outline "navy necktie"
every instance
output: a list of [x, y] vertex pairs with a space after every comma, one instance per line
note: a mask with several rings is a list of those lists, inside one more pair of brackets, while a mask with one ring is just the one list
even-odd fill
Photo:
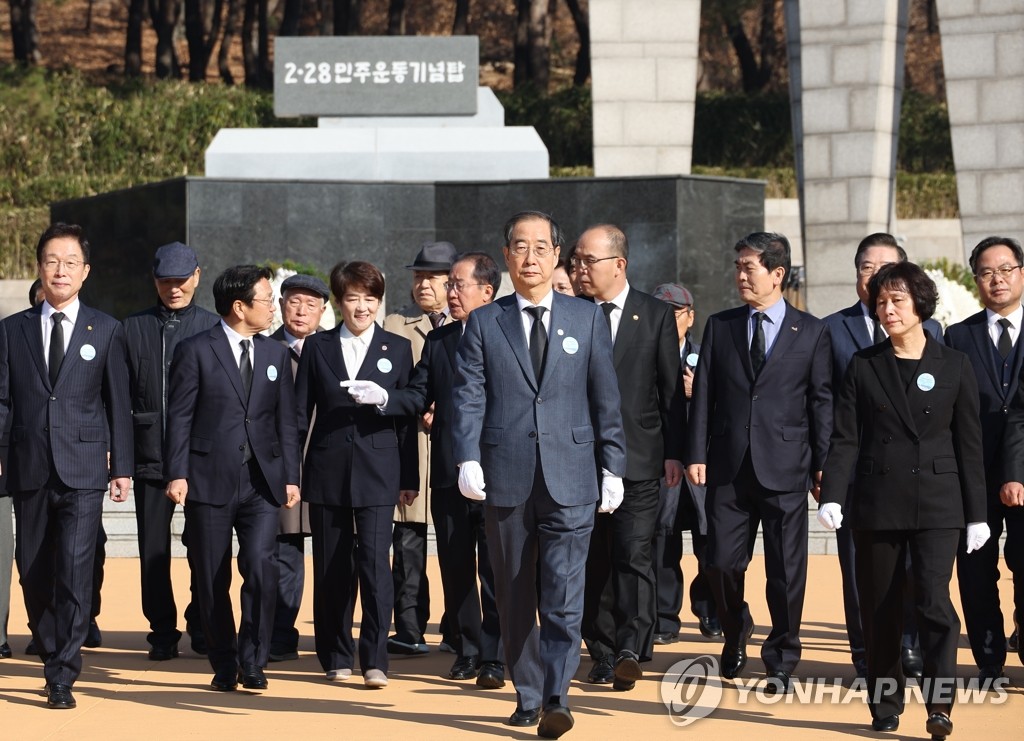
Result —
[[61, 365], [64, 358], [65, 351], [64, 346], [64, 336], [62, 324], [65, 314], [56, 311], [51, 317], [53, 324], [50, 337], [48, 352], [48, 369], [51, 388], [55, 386]]
[[998, 319], [998, 323], [1003, 328], [998, 340], [997, 348], [1003, 360], [1008, 358], [1012, 350], [1012, 342], [1009, 331], [1012, 324], [1006, 317]]
[[525, 311], [533, 317], [533, 323], [530, 334], [530, 355], [536, 379], [540, 381], [542, 373], [547, 342], [547, 336], [542, 319], [546, 308], [538, 306], [525, 307]]
[[250, 340], [244, 339], [240, 341], [241, 351], [239, 366], [244, 395], [247, 401], [249, 396], [252, 382], [253, 372], [249, 349]]
[[750, 348], [750, 357], [751, 363], [755, 376], [758, 375], [764, 364], [766, 359], [766, 342], [763, 323], [767, 315], [763, 312], [755, 312], [753, 316], [755, 321], [755, 326], [752, 340]]

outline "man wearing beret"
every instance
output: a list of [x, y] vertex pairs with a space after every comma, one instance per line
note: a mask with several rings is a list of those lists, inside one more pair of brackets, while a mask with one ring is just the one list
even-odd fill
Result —
[[[134, 427], [135, 472], [134, 490], [141, 575], [142, 609], [151, 627], [147, 639], [150, 644], [149, 659], [158, 661], [176, 658], [181, 634], [177, 627], [177, 613], [170, 576], [171, 554], [170, 524], [176, 505], [165, 496], [162, 469], [162, 448], [166, 423], [167, 381], [174, 350], [180, 341], [211, 328], [219, 322], [219, 317], [193, 303], [201, 272], [194, 250], [179, 241], [159, 247], [153, 260], [153, 276], [157, 297], [155, 305], [123, 320], [127, 336], [129, 373]], [[205, 654], [205, 643], [197, 607], [193, 601], [185, 610], [186, 627], [192, 638], [193, 649]]]
[[[429, 488], [430, 452], [429, 432], [433, 417], [432, 410], [421, 416], [418, 435], [421, 491], [411, 505], [400, 505], [396, 507], [393, 537], [393, 563], [395, 635], [388, 640], [388, 653], [395, 657], [424, 655], [429, 651], [423, 637], [429, 616], [429, 586], [426, 575], [427, 525], [430, 502]], [[412, 292], [413, 304], [385, 318], [384, 329], [409, 339], [412, 344], [414, 364], [419, 362], [427, 335], [432, 330], [450, 321], [445, 285], [456, 254], [455, 246], [448, 242], [425, 242], [421, 246], [413, 262], [405, 267], [413, 272]]]
[[[307, 502], [302, 502], [299, 506], [289, 509], [281, 508], [277, 545], [279, 577], [269, 660], [273, 662], [297, 659], [299, 633], [295, 626], [302, 599], [304, 584], [304, 540], [311, 535]], [[282, 325], [270, 337], [288, 348], [291, 360], [292, 377], [294, 379], [305, 338], [318, 330], [329, 301], [329, 288], [319, 279], [311, 275], [297, 274], [286, 278], [281, 285], [279, 302], [282, 313]]]

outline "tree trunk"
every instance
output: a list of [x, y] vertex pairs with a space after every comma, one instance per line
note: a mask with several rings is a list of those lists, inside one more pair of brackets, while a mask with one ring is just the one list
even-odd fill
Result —
[[551, 29], [549, 0], [531, 0], [529, 20], [529, 66], [530, 80], [543, 92], [547, 92], [550, 74], [550, 47]]
[[583, 86], [591, 75], [590, 40], [588, 15], [582, 11], [579, 0], [566, 0], [579, 40], [579, 48], [576, 59], [573, 81], [574, 86]]
[[229, 61], [230, 48], [234, 38], [240, 26], [245, 0], [229, 0], [224, 32], [220, 45], [218, 57], [218, 70], [221, 78], [227, 85], [233, 85], [235, 81], [230, 70]]
[[455, 0], [455, 15], [453, 24], [452, 35], [469, 35], [469, 0]]
[[33, 65], [41, 62], [41, 54], [38, 47], [39, 40], [38, 29], [36, 23], [37, 0], [9, 0], [13, 53], [15, 61], [25, 64]]
[[515, 88], [525, 84], [530, 81], [529, 59], [529, 25], [531, 0], [516, 0], [517, 13], [513, 61], [514, 67], [514, 74], [513, 81]]
[[124, 64], [124, 71], [126, 76], [132, 77], [141, 75], [142, 61], [142, 51], [141, 47], [142, 37], [142, 29], [146, 7], [145, 0], [131, 0], [129, 5]]
[[388, 11], [388, 22], [387, 35], [406, 35], [406, 0], [390, 0]]
[[352, 35], [359, 35], [361, 28], [361, 14], [362, 0], [333, 0], [334, 13], [333, 28], [333, 35], [339, 36]]
[[174, 44], [174, 33], [181, 11], [181, 0], [158, 0], [151, 12], [154, 29], [157, 35], [157, 42], [155, 63], [156, 75], [161, 79], [181, 77], [181, 71]]
[[281, 25], [278, 31], [278, 35], [283, 36], [295, 36], [299, 35], [299, 25], [302, 14], [302, 0], [285, 0], [284, 10]]

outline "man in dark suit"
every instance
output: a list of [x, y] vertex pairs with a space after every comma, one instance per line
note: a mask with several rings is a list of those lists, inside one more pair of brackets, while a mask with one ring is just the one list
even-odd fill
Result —
[[[985, 545], [967, 557], [966, 533], [961, 534], [957, 557], [957, 573], [966, 630], [982, 684], [1002, 677], [1007, 650], [1003, 616], [999, 595], [999, 539], [1005, 526], [1007, 536], [1004, 551], [1005, 563], [1013, 578], [1014, 620], [1024, 618], [1024, 509], [1005, 505], [998, 496], [1004, 480], [1003, 440], [1010, 403], [1016, 397], [1024, 354], [1019, 340], [1024, 314], [1021, 299], [1024, 288], [1021, 267], [1024, 262], [1024, 252], [1016, 240], [1004, 237], [988, 237], [973, 249], [969, 262], [985, 309], [947, 328], [946, 344], [965, 353], [971, 362], [978, 383], [984, 464], [986, 474], [987, 516], [991, 537]], [[1021, 450], [1012, 451], [1012, 457], [1020, 458]]]
[[[683, 600], [684, 578], [681, 566], [683, 551], [682, 531], [691, 530], [693, 552], [697, 562], [697, 573], [691, 580], [689, 589], [690, 609], [698, 619], [698, 629], [703, 637], [714, 640], [721, 639], [722, 631], [706, 571], [707, 545], [707, 522], [705, 512], [706, 487], [694, 484], [684, 477], [683, 481], [670, 488], [663, 479], [659, 492], [659, 504], [654, 543], [654, 556], [657, 614], [654, 643], [660, 645], [676, 643], [681, 625], [680, 616]], [[679, 370], [687, 403], [692, 396], [692, 385], [701, 345], [692, 339], [690, 331], [696, 319], [692, 293], [683, 285], [676, 283], [658, 285], [651, 295], [673, 307], [679, 346]]]
[[446, 284], [451, 322], [429, 333], [420, 358], [406, 388], [388, 391], [371, 381], [355, 381], [348, 392], [359, 402], [377, 404], [385, 414], [418, 416], [432, 407], [430, 477], [431, 513], [435, 528], [448, 629], [454, 639], [453, 647], [458, 654], [447, 676], [456, 680], [476, 679], [477, 686], [500, 689], [505, 683], [504, 667], [500, 655], [500, 633], [493, 578], [484, 529], [484, 504], [464, 498], [457, 488], [458, 468], [453, 456], [453, 421], [456, 415], [452, 397], [458, 344], [470, 313], [491, 302], [500, 286], [500, 272], [494, 260], [483, 252], [469, 252], [457, 256]]
[[81, 649], [89, 627], [95, 551], [105, 489], [109, 486], [111, 500], [122, 502], [128, 497], [132, 468], [131, 418], [124, 331], [115, 319], [83, 305], [77, 297], [89, 272], [89, 246], [80, 226], [57, 223], [43, 233], [37, 247], [37, 262], [46, 300], [40, 305], [0, 321], [0, 430], [13, 416], [6, 485], [14, 494], [17, 534], [16, 555], [30, 626], [44, 664], [49, 708], [73, 708], [76, 703], [71, 690], [82, 667]]
[[[243, 264], [228, 269], [215, 280], [213, 291], [220, 324], [179, 344], [171, 368], [164, 456], [167, 497], [184, 506], [189, 538], [189, 560], [194, 576], [210, 661], [215, 673], [211, 686], [218, 691], [235, 690], [239, 681], [246, 689], [266, 689], [267, 682], [263, 669], [268, 661], [278, 574], [275, 543], [281, 505], [291, 508], [299, 502], [299, 446], [294, 388], [288, 375], [291, 360], [284, 347], [258, 333], [270, 326], [274, 310], [269, 268]], [[243, 579], [241, 594], [241, 622], [237, 635], [230, 597], [232, 530], [237, 534], [239, 546], [238, 567]]]
[[[176, 242], [159, 247], [154, 256], [153, 275], [157, 296], [156, 305], [125, 318], [134, 431], [135, 468], [134, 491], [140, 563], [142, 609], [149, 623], [149, 659], [156, 661], [174, 659], [178, 654], [177, 614], [171, 579], [171, 542], [170, 525], [176, 504], [166, 497], [163, 476], [163, 440], [167, 417], [167, 381], [174, 350], [181, 341], [199, 332], [207, 331], [219, 322], [219, 317], [195, 304], [193, 300], [201, 272], [196, 255], [188, 245]], [[197, 605], [193, 600], [185, 609], [186, 629], [192, 637], [192, 648], [205, 653], [205, 644]]]
[[642, 675], [640, 663], [651, 660], [656, 618], [656, 591], [653, 558], [653, 547], [661, 476], [671, 488], [681, 482], [685, 411], [677, 334], [672, 310], [664, 303], [630, 286], [627, 279], [629, 248], [625, 232], [613, 225], [598, 225], [585, 230], [578, 240], [573, 260], [583, 292], [600, 307], [613, 341], [613, 358], [621, 399], [621, 413], [627, 449], [624, 500], [614, 513], [596, 517], [587, 560], [583, 636], [594, 663], [587, 680], [596, 683], [613, 683], [615, 690], [628, 691]]
[[734, 679], [747, 663], [746, 643], [754, 627], [744, 595], [744, 577], [750, 558], [747, 544], [752, 530], [761, 522], [765, 548], [766, 594], [773, 627], [761, 650], [768, 676], [765, 692], [772, 694], [792, 691], [792, 673], [802, 653], [799, 633], [806, 583], [807, 551], [807, 492], [818, 480], [827, 454], [832, 422], [832, 401], [829, 330], [821, 321], [788, 305], [781, 296], [790, 270], [790, 246], [783, 234], [753, 233], [736, 243], [736, 283], [743, 306], [712, 315], [705, 326], [690, 408], [687, 472], [692, 483], [707, 485], [708, 569], [725, 637], [720, 669], [723, 678]]
[[578, 666], [583, 604], [585, 560], [598, 499], [603, 511], [612, 512], [621, 502], [626, 461], [618, 385], [612, 360], [611, 342], [603, 313], [593, 305], [552, 291], [551, 278], [563, 241], [560, 229], [546, 214], [534, 211], [515, 214], [506, 225], [504, 255], [516, 293], [472, 312], [458, 349], [454, 398], [454, 459], [460, 464], [459, 487], [465, 497], [485, 502], [486, 533], [494, 574], [506, 663], [517, 692], [517, 708], [508, 721], [515, 726], [538, 725], [539, 736], [557, 739], [575, 723], [566, 703], [569, 684]]
[[[269, 661], [273, 662], [297, 659], [299, 634], [295, 624], [300, 609], [305, 579], [305, 556], [304, 541], [311, 533], [310, 529], [308, 504], [302, 501], [298, 507], [284, 508], [280, 511], [280, 525], [277, 537], [277, 552], [279, 575]], [[270, 337], [288, 348], [293, 380], [296, 374], [305, 339], [318, 330], [330, 297], [329, 289], [320, 279], [310, 275], [295, 274], [282, 281], [280, 303], [283, 323]]]
[[[824, 321], [830, 330], [832, 346], [832, 379], [834, 391], [840, 387], [853, 355], [858, 351], [883, 341], [887, 336], [883, 327], [872, 317], [868, 305], [868, 285], [871, 279], [883, 266], [908, 260], [907, 253], [892, 235], [885, 233], [874, 233], [862, 239], [857, 248], [854, 259], [857, 275], [856, 290], [859, 300], [854, 305], [825, 317]], [[855, 570], [855, 548], [851, 528], [840, 528], [836, 530], [837, 549], [841, 570], [845, 618], [853, 663], [859, 677], [866, 676], [866, 656]], [[905, 675], [920, 678], [923, 668], [918, 642], [913, 603], [908, 590], [905, 606], [902, 661]], [[930, 318], [923, 322], [924, 330], [942, 343], [942, 327], [936, 320]]]

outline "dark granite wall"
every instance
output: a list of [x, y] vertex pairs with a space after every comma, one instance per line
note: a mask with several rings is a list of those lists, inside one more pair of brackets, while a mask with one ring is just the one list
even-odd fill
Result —
[[212, 309], [212, 279], [227, 266], [238, 263], [288, 259], [319, 266], [325, 273], [339, 260], [363, 259], [376, 263], [388, 275], [387, 307], [393, 311], [409, 302], [409, 273], [404, 269], [424, 239], [451, 240], [460, 250], [481, 249], [501, 260], [502, 226], [518, 210], [538, 209], [550, 212], [572, 241], [588, 225], [608, 221], [622, 226], [631, 241], [630, 279], [633, 286], [648, 291], [661, 282], [680, 280], [694, 291], [701, 327], [707, 314], [735, 304], [732, 245], [744, 234], [763, 228], [763, 182], [701, 177], [639, 177], [622, 179], [559, 179], [515, 182], [419, 184], [335, 182], [278, 182], [182, 178], [94, 197], [56, 203], [51, 208], [52, 219], [82, 223], [93, 245], [93, 269], [82, 299], [119, 317], [150, 305], [154, 298], [150, 277], [150, 257], [157, 246], [177, 239], [195, 247], [205, 274], [198, 293], [200, 304]]

